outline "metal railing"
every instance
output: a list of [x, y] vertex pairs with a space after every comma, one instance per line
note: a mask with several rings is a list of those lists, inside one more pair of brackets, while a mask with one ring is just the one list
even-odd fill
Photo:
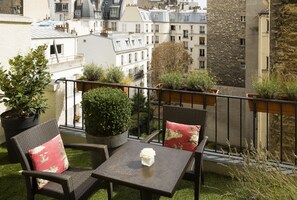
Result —
[[[172, 104], [178, 106], [188, 107], [207, 110], [207, 120], [206, 135], [210, 138], [205, 151], [220, 153], [232, 153], [236, 147], [236, 152], [241, 152], [247, 149], [251, 148], [251, 144], [257, 148], [265, 148], [279, 157], [279, 161], [283, 163], [296, 164], [297, 161], [293, 154], [297, 155], [297, 101], [274, 100], [260, 99], [252, 97], [246, 97], [234, 96], [210, 93], [204, 93], [189, 91], [144, 87], [130, 86], [124, 86], [129, 88], [127, 95], [137, 104], [136, 109], [132, 115], [132, 122], [129, 131], [129, 137], [136, 139], [142, 139], [148, 134], [162, 127], [162, 106], [165, 104]], [[61, 127], [80, 131], [84, 131], [84, 121], [83, 114], [80, 108], [81, 98], [84, 92], [78, 91], [77, 87], [77, 83], [83, 83], [83, 88], [88, 84], [94, 84], [94, 82], [75, 80], [60, 79], [59, 81], [64, 83], [65, 91], [64, 97], [65, 117], [65, 123]], [[122, 86], [118, 84], [102, 83], [97, 82], [96, 85], [100, 84], [102, 86]], [[155, 142], [162, 142], [160, 136]], [[144, 98], [146, 102], [140, 102]]]

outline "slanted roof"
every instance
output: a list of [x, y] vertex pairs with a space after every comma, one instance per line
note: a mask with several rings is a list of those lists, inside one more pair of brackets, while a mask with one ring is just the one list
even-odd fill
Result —
[[50, 28], [36, 27], [32, 27], [31, 32], [31, 38], [34, 39], [42, 39], [59, 38], [71, 38], [76, 37], [71, 34], [58, 30], [57, 30]]

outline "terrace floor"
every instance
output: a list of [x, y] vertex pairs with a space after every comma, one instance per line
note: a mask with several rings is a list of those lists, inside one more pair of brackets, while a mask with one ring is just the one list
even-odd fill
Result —
[[[19, 172], [21, 168], [20, 164], [11, 164], [8, 162], [7, 151], [4, 145], [0, 145], [0, 150], [0, 200], [4, 199], [17, 200], [26, 199], [26, 194], [25, 183], [23, 177]], [[201, 189], [201, 199], [204, 200], [224, 199], [228, 200], [233, 198], [229, 196], [223, 196], [228, 192], [228, 188], [235, 187], [235, 184], [230, 177], [228, 177], [212, 173], [205, 173], [205, 185]], [[139, 191], [126, 187], [114, 185], [113, 200], [136, 200], [140, 199]], [[190, 200], [195, 198], [193, 196], [194, 192], [193, 187], [193, 183], [186, 181], [182, 181], [172, 199], [179, 200]], [[71, 165], [76, 166], [90, 166], [90, 161], [88, 158], [88, 154], [81, 151], [67, 149], [67, 154]], [[107, 193], [105, 189], [101, 189], [93, 195], [90, 199], [103, 200], [107, 199]], [[37, 194], [36, 199], [50, 199], [43, 196], [38, 196]], [[155, 199], [163, 200], [168, 198], [155, 196]]]

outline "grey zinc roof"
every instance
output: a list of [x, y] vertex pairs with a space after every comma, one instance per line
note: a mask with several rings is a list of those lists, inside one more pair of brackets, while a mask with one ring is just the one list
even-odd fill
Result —
[[44, 28], [36, 27], [32, 27], [31, 34], [32, 39], [36, 39], [53, 38], [70, 38], [74, 37], [74, 36], [68, 33], [50, 28]]

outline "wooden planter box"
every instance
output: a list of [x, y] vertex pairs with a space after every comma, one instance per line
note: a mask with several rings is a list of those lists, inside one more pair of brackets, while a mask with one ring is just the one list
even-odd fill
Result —
[[113, 85], [104, 85], [100, 83], [92, 82], [94, 83], [84, 82], [76, 82], [77, 90], [80, 91], [86, 92], [87, 91], [91, 89], [93, 89], [101, 87], [106, 87], [117, 88], [123, 90], [127, 95], [128, 93], [129, 88], [128, 87]]
[[[204, 97], [205, 99], [205, 105], [209, 106], [213, 106], [216, 105], [217, 97], [216, 95], [211, 96], [200, 93], [193, 93], [179, 92], [175, 90], [157, 90], [157, 96], [159, 99], [160, 100], [166, 102], [173, 102], [190, 103], [204, 105]], [[208, 93], [214, 94], [218, 94], [219, 90], [215, 89], [211, 89]], [[192, 92], [194, 91], [189, 91]]]
[[[260, 112], [276, 114], [280, 114], [292, 116], [295, 116], [295, 107], [297, 110], [296, 104], [292, 103], [283, 103], [270, 101], [267, 99], [260, 98], [259, 99], [258, 94], [247, 94], [248, 97], [251, 97], [255, 99], [249, 99], [248, 102], [249, 107], [250, 111], [254, 111], [254, 105], [256, 105], [256, 112]], [[282, 107], [282, 111], [281, 109]]]

